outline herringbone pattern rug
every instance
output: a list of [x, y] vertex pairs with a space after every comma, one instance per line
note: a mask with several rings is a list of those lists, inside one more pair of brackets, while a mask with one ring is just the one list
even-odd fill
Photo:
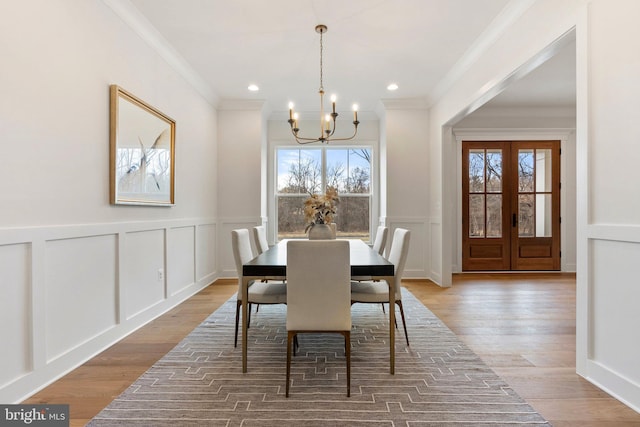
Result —
[[342, 338], [338, 335], [300, 335], [300, 348], [292, 363], [292, 384], [289, 398], [285, 398], [286, 338], [286, 307], [280, 305], [264, 306], [252, 314], [249, 336], [248, 372], [243, 375], [241, 365], [241, 347], [234, 348], [235, 296], [230, 299], [90, 422], [90, 426], [120, 425], [171, 426], [452, 426], [550, 425], [470, 350], [436, 317], [409, 292], [403, 288], [403, 302], [409, 331], [410, 347], [406, 346], [401, 326], [396, 335], [396, 375], [389, 375], [388, 340], [388, 318], [377, 304], [357, 304], [352, 307], [352, 371], [351, 398], [346, 398], [345, 363]]

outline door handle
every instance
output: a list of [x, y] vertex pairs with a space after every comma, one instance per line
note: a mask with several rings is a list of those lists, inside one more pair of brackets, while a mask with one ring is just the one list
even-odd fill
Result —
[[518, 214], [514, 213], [512, 215], [512, 226], [515, 227], [517, 226], [517, 215]]

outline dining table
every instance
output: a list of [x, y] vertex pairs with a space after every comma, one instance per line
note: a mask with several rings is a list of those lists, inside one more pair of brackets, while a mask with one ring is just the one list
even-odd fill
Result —
[[[385, 280], [389, 287], [389, 351], [390, 373], [394, 375], [395, 355], [395, 282], [394, 278], [395, 266], [362, 240], [358, 239], [348, 239], [350, 246], [350, 263], [352, 280]], [[248, 301], [248, 288], [253, 281], [262, 280], [286, 280], [287, 254], [287, 240], [286, 238], [243, 265], [242, 272], [242, 301]], [[248, 341], [247, 333], [248, 327], [248, 304], [242, 303], [242, 367], [243, 373], [247, 373], [247, 363]]]

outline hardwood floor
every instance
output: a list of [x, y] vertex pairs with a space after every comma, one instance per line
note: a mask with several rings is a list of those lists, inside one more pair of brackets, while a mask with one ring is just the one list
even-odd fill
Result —
[[[426, 305], [522, 397], [556, 427], [613, 427], [640, 426], [640, 415], [575, 374], [575, 274], [467, 274], [454, 276], [454, 286], [444, 289], [426, 280], [407, 280], [402, 284]], [[234, 280], [219, 280], [169, 312], [145, 326], [30, 398], [25, 403], [70, 403], [71, 426], [83, 426], [236, 291], [237, 285]]]

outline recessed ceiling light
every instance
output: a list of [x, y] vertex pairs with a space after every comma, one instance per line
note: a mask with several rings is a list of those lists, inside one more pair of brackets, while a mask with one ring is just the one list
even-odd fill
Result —
[[254, 92], [259, 90], [259, 87], [257, 85], [253, 84], [252, 84], [248, 86], [248, 90]]
[[387, 90], [392, 91], [394, 91], [398, 89], [398, 85], [396, 83], [392, 83], [387, 86]]

